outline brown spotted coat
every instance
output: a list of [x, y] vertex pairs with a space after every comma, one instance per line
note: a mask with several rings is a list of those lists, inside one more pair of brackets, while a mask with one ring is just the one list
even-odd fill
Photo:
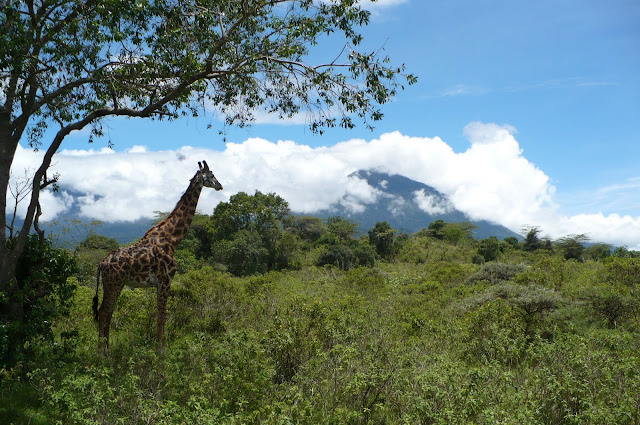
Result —
[[[204, 167], [199, 163], [200, 168], [191, 180], [188, 188], [168, 217], [147, 231], [145, 235], [136, 243], [110, 253], [98, 266], [96, 294], [93, 301], [94, 314], [99, 325], [99, 338], [106, 352], [109, 347], [109, 328], [119, 295], [125, 285], [135, 288], [156, 287], [158, 308], [157, 329], [158, 347], [162, 349], [164, 341], [164, 327], [166, 320], [166, 309], [171, 281], [176, 271], [175, 250], [180, 241], [185, 237], [194, 216], [201, 191], [204, 186], [219, 190], [223, 188], [204, 162]], [[102, 277], [103, 295], [102, 303], [98, 309], [98, 291], [101, 277]]]

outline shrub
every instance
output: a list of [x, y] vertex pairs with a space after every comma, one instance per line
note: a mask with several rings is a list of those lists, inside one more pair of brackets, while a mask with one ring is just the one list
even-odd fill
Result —
[[190, 270], [195, 269], [198, 265], [198, 261], [195, 255], [190, 250], [184, 249], [178, 249], [175, 253], [175, 258], [177, 265], [177, 269], [178, 273], [185, 273]]
[[636, 258], [611, 256], [605, 259], [603, 263], [604, 265], [600, 274], [601, 281], [616, 285], [619, 284], [629, 287], [633, 287], [640, 284], [640, 259]]
[[362, 290], [377, 288], [384, 286], [385, 278], [379, 270], [373, 268], [360, 267], [347, 271], [344, 277], [344, 282], [352, 285]]
[[532, 338], [534, 334], [535, 326], [539, 324], [544, 316], [558, 307], [563, 298], [555, 291], [539, 285], [516, 285], [508, 283], [502, 283], [494, 286], [482, 294], [476, 297], [471, 299], [471, 306], [481, 306], [489, 302], [493, 302], [497, 300], [503, 300], [511, 306], [514, 307], [519, 314], [525, 326], [524, 331], [527, 337]]
[[317, 265], [321, 266], [328, 265], [332, 265], [337, 267], [342, 270], [348, 270], [354, 266], [356, 262], [355, 256], [353, 250], [347, 245], [342, 244], [340, 245], [333, 245], [328, 247], [323, 250], [318, 259]]
[[486, 281], [491, 284], [495, 284], [507, 281], [511, 281], [515, 276], [525, 271], [526, 267], [521, 264], [497, 263], [490, 263], [482, 266], [480, 270], [469, 277], [468, 281], [471, 283], [476, 283], [480, 281]]
[[439, 261], [426, 268], [427, 274], [429, 279], [447, 285], [454, 285], [462, 283], [469, 278], [469, 277], [477, 268], [476, 266], [469, 264], [462, 264], [455, 262], [443, 261]]
[[476, 308], [468, 311], [465, 316], [466, 332], [462, 339], [465, 343], [463, 352], [467, 360], [473, 362], [479, 360], [487, 362], [496, 361], [510, 365], [518, 363], [526, 348], [526, 326], [521, 316], [511, 303], [502, 299], [491, 299]]
[[625, 319], [632, 314], [637, 306], [637, 301], [625, 291], [621, 288], [616, 288], [609, 286], [602, 286], [598, 288], [593, 288], [587, 296], [588, 301], [595, 314], [607, 320], [607, 326], [611, 329], [615, 328]]

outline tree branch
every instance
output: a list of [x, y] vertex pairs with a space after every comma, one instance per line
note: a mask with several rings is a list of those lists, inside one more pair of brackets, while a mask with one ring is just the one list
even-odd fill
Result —
[[[49, 29], [47, 34], [39, 40], [41, 46], [42, 46], [49, 42], [53, 35], [58, 33], [74, 19], [79, 15], [81, 11], [85, 12], [93, 10], [95, 7], [96, 0], [88, 0], [83, 4], [81, 4], [62, 20], [57, 22], [58, 23]], [[58, 6], [53, 6], [52, 11], [57, 7]], [[47, 20], [44, 18], [43, 22]]]

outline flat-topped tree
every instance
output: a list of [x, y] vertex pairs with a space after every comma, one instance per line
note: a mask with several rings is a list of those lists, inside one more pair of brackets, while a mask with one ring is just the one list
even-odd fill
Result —
[[[125, 284], [133, 288], [145, 287], [156, 287], [158, 308], [157, 325], [158, 344], [161, 349], [163, 345], [164, 326], [166, 319], [166, 308], [171, 281], [177, 269], [174, 254], [177, 246], [186, 234], [194, 216], [202, 188], [207, 187], [222, 191], [222, 187], [205, 162], [199, 163], [199, 169], [191, 180], [189, 186], [169, 216], [151, 228], [137, 243], [112, 252], [98, 265], [96, 284], [96, 294], [93, 300], [93, 311], [99, 327], [99, 338], [108, 351], [110, 322], [119, 296]], [[103, 294], [102, 304], [98, 310], [100, 278], [102, 278]]]
[[[352, 128], [356, 116], [367, 126], [383, 117], [379, 106], [389, 100], [401, 86], [398, 76], [412, 84], [416, 78], [404, 73], [404, 66], [394, 67], [379, 52], [361, 52], [359, 27], [368, 24], [369, 12], [362, 10], [356, 0], [190, 0], [186, 1], [124, 0], [56, 0], [28, 1], [6, 0], [0, 8], [0, 228], [7, 226], [6, 197], [10, 170], [19, 142], [44, 151], [43, 161], [35, 165], [29, 204], [22, 228], [11, 247], [7, 248], [5, 232], [0, 232], [0, 291], [15, 289], [15, 266], [32, 225], [37, 225], [40, 191], [57, 179], [47, 174], [53, 158], [67, 135], [88, 126], [92, 129], [91, 138], [102, 135], [101, 121], [110, 116], [174, 119], [187, 114], [197, 115], [207, 108], [216, 112], [226, 125], [245, 125], [251, 122], [256, 111], [268, 111], [284, 118], [306, 111], [309, 127], [316, 132], [335, 125]], [[312, 56], [312, 49], [324, 37], [337, 38], [344, 42], [331, 56], [325, 51]], [[55, 130], [52, 139], [43, 139], [47, 128]], [[312, 57], [331, 57], [325, 61], [313, 62]]]

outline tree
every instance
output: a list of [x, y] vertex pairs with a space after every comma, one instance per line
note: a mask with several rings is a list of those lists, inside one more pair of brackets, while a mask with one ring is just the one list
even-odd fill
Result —
[[257, 232], [243, 229], [234, 234], [230, 242], [223, 244], [226, 248], [224, 253], [225, 261], [230, 272], [239, 276], [266, 272], [268, 268], [268, 262], [269, 252], [263, 245], [260, 236]]
[[503, 239], [503, 243], [508, 247], [514, 248], [517, 249], [518, 247], [518, 238], [514, 237], [516, 236], [511, 236]]
[[509, 304], [516, 307], [524, 323], [524, 330], [527, 337], [531, 338], [533, 334], [534, 325], [538, 323], [546, 314], [556, 309], [562, 301], [561, 295], [555, 291], [537, 284], [521, 285], [505, 282], [494, 286], [484, 293], [475, 298], [475, 304], [480, 305], [497, 300], [504, 300]]
[[478, 227], [469, 222], [461, 222], [459, 223], [446, 223], [443, 230], [444, 239], [456, 245], [465, 240], [469, 240], [473, 238], [473, 230]]
[[443, 240], [457, 244], [466, 239], [471, 239], [473, 230], [478, 227], [469, 222], [449, 223], [441, 219], [439, 219], [430, 223], [426, 232], [427, 235], [436, 239]]
[[[360, 51], [361, 35], [357, 27], [369, 24], [369, 14], [353, 0], [319, 1], [309, 0], [216, 0], [164, 1], [86, 0], [32, 1], [6, 0], [0, 10], [0, 228], [7, 227], [6, 199], [10, 170], [19, 142], [44, 151], [44, 156], [33, 175], [27, 210], [23, 225], [14, 242], [7, 244], [5, 231], [0, 232], [0, 290], [13, 280], [18, 259], [25, 247], [31, 225], [36, 227], [40, 211], [39, 192], [54, 185], [58, 177], [48, 174], [52, 159], [67, 135], [88, 126], [91, 130], [89, 141], [103, 135], [102, 124], [105, 118], [117, 116], [173, 120], [183, 115], [197, 115], [206, 108], [215, 109], [228, 125], [245, 125], [251, 122], [256, 111], [266, 111], [284, 118], [307, 111], [311, 131], [318, 132], [335, 125], [352, 128], [356, 116], [368, 127], [383, 116], [378, 106], [391, 99], [402, 86], [399, 76], [412, 85], [416, 78], [404, 72], [404, 66], [394, 67], [378, 51], [371, 53]], [[326, 62], [311, 63], [311, 48], [328, 34], [345, 42], [335, 56]], [[54, 127], [52, 139], [44, 141], [45, 129]]]
[[275, 193], [264, 194], [257, 190], [254, 195], [248, 195], [243, 191], [231, 196], [229, 202], [221, 202], [215, 208], [210, 221], [210, 225], [216, 237], [222, 239], [228, 239], [241, 230], [248, 230], [255, 231], [265, 237], [270, 237], [274, 230], [280, 231], [282, 227], [282, 222], [290, 213], [288, 202]]
[[566, 260], [573, 259], [580, 261], [583, 261], [583, 255], [585, 250], [584, 243], [588, 242], [589, 238], [583, 234], [578, 235], [570, 235], [562, 238], [555, 242], [557, 246], [563, 254], [563, 255]]
[[[290, 212], [288, 204], [283, 198], [274, 193], [264, 194], [257, 190], [253, 196], [242, 192], [231, 196], [229, 202], [222, 202], [217, 205], [211, 218], [209, 225], [214, 239], [220, 241], [232, 241], [231, 244], [216, 244], [222, 252], [216, 254], [228, 263], [233, 263], [233, 274], [251, 274], [274, 268], [280, 261], [278, 241], [281, 237], [283, 222]], [[250, 267], [245, 271], [241, 271], [244, 266]], [[241, 259], [246, 253], [247, 259]]]
[[334, 237], [340, 242], [348, 242], [353, 240], [357, 228], [357, 224], [353, 222], [348, 219], [338, 216], [334, 216], [327, 219], [327, 229], [329, 234]]
[[430, 223], [427, 229], [427, 234], [432, 237], [440, 240], [444, 240], [444, 229], [447, 223], [443, 219], [439, 219]]
[[478, 254], [482, 256], [485, 262], [495, 261], [501, 253], [501, 247], [500, 242], [495, 236], [491, 236], [491, 237], [481, 240], [478, 249]]
[[289, 216], [284, 224], [286, 229], [298, 235], [303, 240], [307, 242], [315, 242], [326, 230], [326, 225], [322, 218], [310, 216]]
[[630, 315], [637, 306], [637, 302], [632, 295], [630, 295], [623, 288], [612, 286], [601, 285], [600, 287], [591, 288], [591, 292], [588, 296], [587, 299], [596, 314], [607, 320], [607, 326], [611, 329], [615, 329], [626, 316]]
[[595, 243], [585, 248], [584, 255], [589, 259], [594, 261], [603, 260], [611, 256], [612, 246], [608, 244], [602, 243]]
[[348, 270], [356, 265], [356, 260], [353, 249], [344, 244], [340, 244], [336, 245], [331, 245], [325, 248], [320, 255], [317, 262], [318, 266], [333, 265], [342, 270]]
[[543, 248], [543, 243], [540, 239], [538, 235], [540, 234], [541, 230], [538, 226], [533, 226], [528, 228], [523, 229], [526, 233], [525, 239], [523, 243], [523, 249], [528, 252], [532, 252], [539, 249]]
[[395, 246], [394, 244], [396, 229], [394, 229], [386, 222], [378, 222], [373, 228], [368, 231], [369, 238], [369, 242], [375, 249], [380, 258], [388, 259], [392, 259], [395, 253]]
[[102, 250], [109, 251], [113, 251], [119, 248], [120, 245], [116, 239], [112, 238], [102, 235], [96, 234], [92, 234], [87, 237], [79, 244], [78, 249]]
[[614, 257], [623, 258], [636, 258], [640, 257], [640, 252], [632, 250], [630, 250], [625, 246], [621, 246], [615, 248], [612, 254]]

